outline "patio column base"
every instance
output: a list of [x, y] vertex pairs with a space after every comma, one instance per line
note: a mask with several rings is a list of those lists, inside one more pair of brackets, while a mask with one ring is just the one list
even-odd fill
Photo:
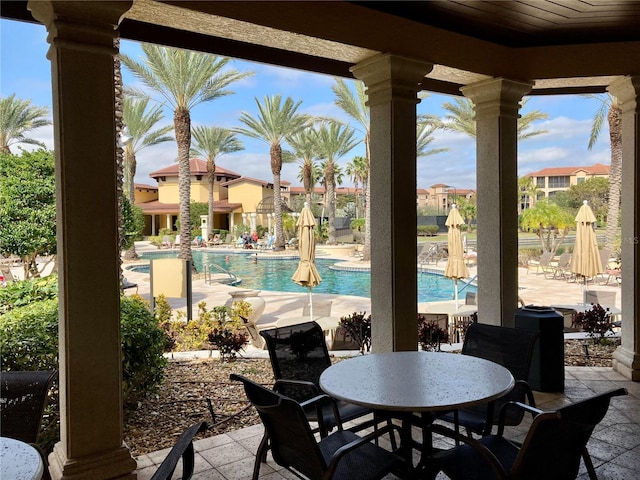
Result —
[[49, 469], [52, 479], [78, 480], [91, 478], [94, 479], [135, 479], [136, 462], [133, 460], [129, 451], [124, 445], [119, 449], [111, 451], [104, 451], [99, 454], [78, 458], [70, 459], [66, 457], [65, 450], [59, 442], [54, 447], [54, 448], [48, 459], [50, 464]]
[[631, 351], [630, 351], [623, 346], [619, 346], [614, 353], [612, 365], [614, 370], [633, 381], [640, 381], [640, 355]]

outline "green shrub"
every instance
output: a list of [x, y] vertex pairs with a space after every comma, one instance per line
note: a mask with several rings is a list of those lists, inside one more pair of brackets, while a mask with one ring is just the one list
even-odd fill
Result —
[[8, 283], [6, 287], [0, 289], [0, 314], [7, 312], [14, 308], [28, 305], [39, 300], [52, 299], [57, 298], [58, 288], [57, 275], [54, 274], [47, 277]]
[[439, 227], [436, 225], [425, 225], [421, 226], [417, 226], [417, 234], [420, 236], [433, 236], [437, 235], [439, 231]]

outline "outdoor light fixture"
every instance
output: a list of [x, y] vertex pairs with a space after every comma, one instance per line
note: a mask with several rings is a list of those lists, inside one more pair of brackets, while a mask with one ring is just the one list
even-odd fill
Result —
[[119, 135], [118, 143], [121, 148], [123, 148], [127, 145], [132, 142], [133, 138], [130, 134], [130, 133], [127, 126], [124, 126]]

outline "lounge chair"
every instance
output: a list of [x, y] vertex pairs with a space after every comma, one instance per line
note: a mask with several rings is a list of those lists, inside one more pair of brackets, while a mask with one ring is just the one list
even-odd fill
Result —
[[535, 268], [535, 272], [536, 274], [542, 271], [546, 278], [547, 273], [551, 271], [551, 262], [553, 258], [553, 252], [547, 252], [543, 253], [537, 261], [531, 261], [528, 266], [527, 274], [531, 268]]
[[285, 245], [285, 248], [294, 249], [298, 249], [298, 240], [296, 237], [292, 237]]
[[171, 248], [173, 247], [173, 243], [170, 236], [168, 235], [164, 235], [162, 239], [162, 241], [161, 246], [165, 248]]
[[180, 237], [182, 237], [178, 234], [179, 235], [176, 235], [173, 246], [175, 247], [180, 245]]
[[568, 252], [566, 252], [561, 254], [556, 264], [551, 266], [552, 274], [552, 278], [558, 278], [569, 279], [573, 276], [570, 265], [571, 261], [571, 254]]
[[136, 289], [135, 292], [137, 295], [138, 291], [138, 284], [131, 282], [126, 278], [123, 278], [122, 283], [122, 289], [125, 290], [134, 288]]

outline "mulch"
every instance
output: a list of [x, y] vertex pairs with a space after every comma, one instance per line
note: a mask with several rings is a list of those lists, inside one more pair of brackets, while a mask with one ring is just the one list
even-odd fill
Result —
[[[197, 422], [206, 421], [210, 426], [205, 436], [213, 436], [260, 423], [258, 415], [248, 403], [241, 384], [228, 380], [231, 373], [241, 374], [267, 386], [272, 386], [274, 380], [269, 359], [249, 359], [239, 358], [234, 361], [222, 363], [218, 358], [212, 359], [171, 360], [166, 368], [165, 380], [160, 386], [157, 392], [151, 395], [136, 408], [126, 410], [124, 428], [125, 441], [135, 456], [171, 447], [182, 432], [189, 426]], [[567, 340], [565, 344], [565, 365], [580, 366], [611, 366], [612, 354], [620, 341], [615, 341], [608, 346], [597, 345], [591, 340]]]

